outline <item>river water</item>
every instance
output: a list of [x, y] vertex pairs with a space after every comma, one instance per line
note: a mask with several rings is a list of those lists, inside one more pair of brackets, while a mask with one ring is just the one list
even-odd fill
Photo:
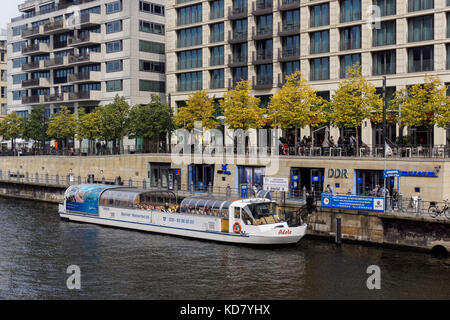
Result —
[[[344, 243], [341, 248], [336, 248], [333, 242], [313, 239], [303, 239], [297, 246], [265, 249], [221, 244], [162, 235], [63, 221], [57, 215], [57, 206], [39, 202], [21, 201], [0, 198], [0, 299], [211, 299], [218, 300], [227, 299], [395, 299], [450, 299], [450, 259], [438, 259], [427, 253]], [[78, 265], [81, 273], [81, 290], [68, 290], [66, 283], [69, 276], [66, 269], [71, 265]], [[366, 283], [369, 276], [367, 268], [372, 265], [380, 266], [381, 290], [368, 290]]]

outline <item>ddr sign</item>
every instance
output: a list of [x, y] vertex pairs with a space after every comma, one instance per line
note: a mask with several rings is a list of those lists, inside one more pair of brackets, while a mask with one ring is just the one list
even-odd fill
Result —
[[321, 194], [321, 206], [326, 207], [344, 209], [363, 210], [383, 212], [384, 210], [384, 198], [380, 197], [374, 197], [351, 195], [341, 195]]
[[268, 177], [264, 177], [264, 190], [269, 191], [273, 191], [288, 192], [289, 190], [289, 178], [284, 178]]

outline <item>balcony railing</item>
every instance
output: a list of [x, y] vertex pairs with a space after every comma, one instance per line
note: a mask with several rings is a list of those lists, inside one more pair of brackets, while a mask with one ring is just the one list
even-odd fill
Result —
[[39, 103], [40, 101], [40, 96], [34, 95], [36, 96], [26, 96], [22, 97], [22, 104], [32, 104]]
[[50, 22], [46, 24], [44, 24], [43, 32], [46, 33], [51, 32], [57, 30], [63, 29], [65, 25], [64, 20], [57, 20], [59, 21]]
[[260, 50], [260, 51], [252, 53], [252, 63], [255, 64], [262, 64], [271, 63], [273, 59], [273, 52], [268, 50]]
[[40, 34], [40, 29], [38, 26], [37, 28], [27, 29], [23, 30], [21, 33], [22, 38], [26, 38], [35, 36]]
[[50, 52], [49, 45], [46, 43], [40, 42], [42, 43], [37, 43], [32, 45], [26, 46], [22, 48], [22, 53], [24, 54], [41, 52], [42, 53], [48, 53]]
[[278, 32], [279, 36], [286, 36], [290, 35], [299, 34], [300, 30], [300, 25], [297, 21], [296, 23], [288, 23], [290, 24], [285, 23], [283, 24], [279, 23], [278, 26]]
[[273, 11], [273, 7], [272, 0], [257, 0], [257, 1], [252, 3], [252, 14], [255, 15], [261, 15], [265, 14], [270, 13]]
[[69, 95], [69, 99], [70, 101], [79, 100], [102, 100], [100, 99], [101, 93], [101, 91], [96, 91], [92, 90], [90, 91], [70, 92]]
[[232, 20], [245, 18], [247, 16], [248, 10], [247, 6], [241, 6], [239, 7], [229, 7], [228, 15], [228, 19]]
[[236, 31], [232, 32], [230, 29], [228, 36], [228, 39], [230, 43], [233, 43], [246, 42], [248, 37], [248, 32], [246, 31]]
[[264, 77], [257, 77], [253, 76], [252, 80], [254, 90], [255, 89], [267, 89], [272, 88], [273, 84], [273, 78], [268, 76]]
[[233, 54], [228, 56], [228, 64], [230, 67], [234, 67], [247, 65], [248, 61], [248, 56], [243, 54]]
[[101, 72], [99, 71], [87, 71], [89, 72], [85, 72], [70, 74], [68, 76], [68, 81], [71, 82], [93, 81], [101, 81]]
[[278, 0], [278, 9], [282, 11], [284, 10], [288, 10], [292, 9], [299, 8], [300, 2], [300, 0]]
[[102, 38], [101, 34], [92, 32], [82, 37], [72, 37], [68, 38], [68, 44], [69, 46], [73, 46], [84, 45], [90, 43], [101, 43], [102, 40], [100, 39]]
[[101, 56], [101, 54], [100, 53], [92, 52], [91, 53], [84, 55], [72, 55], [68, 57], [68, 63], [71, 64], [75, 64], [89, 62], [100, 62]]
[[68, 100], [66, 95], [63, 93], [59, 94], [55, 94], [49, 95], [44, 96], [44, 102], [46, 103], [63, 102]]
[[263, 27], [258, 27], [255, 31], [255, 27], [254, 26], [252, 30], [253, 38], [254, 40], [258, 40], [265, 39], [269, 38], [273, 36], [273, 30], [272, 26], [267, 26]]
[[291, 60], [299, 59], [300, 55], [300, 48], [291, 48], [285, 49], [287, 48], [283, 49], [278, 49], [278, 58], [280, 61], [284, 61]]
[[40, 61], [35, 61], [37, 62], [34, 62], [22, 64], [22, 71], [27, 71], [35, 69], [39, 69], [40, 67]]
[[48, 68], [50, 67], [54, 67], [64, 65], [64, 57], [57, 57], [59, 58], [55, 58], [47, 60], [44, 63], [44, 67]]

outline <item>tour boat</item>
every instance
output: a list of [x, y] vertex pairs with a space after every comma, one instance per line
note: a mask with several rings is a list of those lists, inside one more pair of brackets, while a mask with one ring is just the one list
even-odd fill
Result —
[[177, 206], [177, 198], [174, 192], [166, 190], [141, 190], [136, 188], [106, 185], [99, 185], [91, 184], [70, 186], [65, 192], [64, 203], [59, 205], [59, 214], [61, 218], [73, 221], [125, 228], [200, 239], [239, 244], [291, 244], [296, 243], [305, 235], [307, 227], [303, 222], [298, 226], [290, 226], [279, 218], [277, 202], [263, 198], [237, 199], [231, 200], [215, 199], [209, 196], [204, 198], [192, 197], [185, 198]]

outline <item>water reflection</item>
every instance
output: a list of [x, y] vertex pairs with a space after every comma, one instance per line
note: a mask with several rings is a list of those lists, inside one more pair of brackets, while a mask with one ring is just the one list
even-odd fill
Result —
[[[61, 221], [58, 216], [56, 206], [35, 202], [26, 202], [0, 199], [0, 298], [5, 299], [246, 299], [412, 299], [450, 298], [450, 260], [440, 260], [423, 253], [347, 244], [338, 249], [330, 242], [304, 239], [297, 246], [266, 249], [243, 247], [105, 227]], [[373, 264], [381, 266], [382, 290], [367, 290], [367, 267]], [[75, 291], [66, 289], [67, 267], [74, 264], [81, 268], [81, 290]]]

